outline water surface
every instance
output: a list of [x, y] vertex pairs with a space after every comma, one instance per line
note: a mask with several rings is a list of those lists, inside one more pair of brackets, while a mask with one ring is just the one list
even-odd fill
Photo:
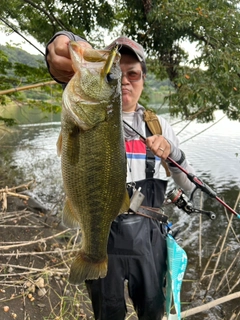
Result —
[[[220, 112], [216, 112], [216, 124], [200, 124], [195, 121], [187, 126], [187, 122], [180, 122], [175, 119], [169, 119], [181, 142], [181, 147], [196, 170], [196, 175], [206, 183], [230, 206], [234, 207], [237, 198], [240, 190], [240, 122], [231, 121]], [[15, 183], [20, 184], [33, 179], [37, 181], [33, 192], [51, 209], [61, 211], [64, 195], [63, 191], [60, 164], [60, 160], [57, 156], [56, 144], [60, 129], [60, 122], [49, 122], [44, 124], [20, 125], [14, 129], [13, 133], [1, 140], [0, 144], [1, 164], [5, 161], [8, 169], [15, 173]], [[189, 260], [186, 278], [191, 280], [198, 279], [202, 270], [199, 265], [201, 261], [202, 267], [207, 262], [220, 235], [224, 236], [226, 231], [228, 221], [226, 215], [224, 207], [217, 201], [197, 192], [193, 204], [198, 208], [203, 207], [203, 209], [213, 211], [217, 216], [216, 220], [212, 221], [203, 215], [201, 225], [198, 214], [188, 215], [175, 207], [169, 205], [165, 210], [174, 225], [174, 230], [180, 229], [180, 244], [187, 252]], [[227, 238], [228, 252], [221, 261], [220, 268], [227, 268], [236, 254], [239, 250], [239, 243], [231, 230]], [[194, 289], [195, 282], [184, 283], [182, 292], [183, 296], [182, 300], [188, 301]], [[222, 308], [214, 308], [204, 319], [221, 319]], [[238, 238], [240, 233], [240, 221], [234, 216], [233, 221], [233, 228]], [[233, 309], [238, 307], [236, 300], [228, 304], [228, 320]], [[203, 314], [191, 318], [197, 320], [203, 319]], [[199, 249], [199, 237], [200, 233], [202, 244]], [[211, 291], [208, 299], [213, 299]], [[239, 203], [236, 209], [240, 213]], [[219, 295], [227, 294], [226, 290]], [[196, 301], [196, 304], [201, 304], [201, 301]], [[239, 262], [236, 268], [240, 269]], [[174, 184], [170, 184], [171, 189]], [[224, 312], [227, 312], [225, 307]]]

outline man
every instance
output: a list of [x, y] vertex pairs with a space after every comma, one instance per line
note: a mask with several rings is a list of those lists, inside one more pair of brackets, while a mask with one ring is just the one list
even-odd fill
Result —
[[[144, 320], [161, 320], [164, 313], [164, 302], [163, 285], [166, 269], [166, 235], [164, 225], [158, 221], [151, 218], [129, 213], [118, 216], [112, 223], [108, 246], [108, 272], [106, 277], [102, 279], [85, 281], [91, 300], [96, 320], [124, 320], [126, 313], [126, 305], [124, 297], [124, 281], [127, 280], [129, 295], [132, 300], [139, 319]], [[145, 197], [143, 204], [152, 207], [159, 208], [163, 201], [166, 188], [166, 176], [161, 164], [161, 159], [167, 160], [168, 155], [187, 171], [194, 173], [193, 169], [188, 163], [183, 152], [178, 148], [179, 144], [178, 140], [170, 125], [163, 118], [159, 117], [163, 135], [151, 135], [147, 128], [143, 118], [144, 109], [138, 102], [144, 87], [147, 69], [143, 49], [141, 45], [126, 37], [120, 37], [111, 43], [106, 49], [110, 49], [118, 43], [120, 47], [121, 58], [120, 63], [122, 74], [122, 105], [123, 119], [143, 135], [147, 137], [145, 145], [137, 134], [125, 125], [124, 130], [127, 161], [127, 185], [130, 194], [134, 193], [136, 186], [142, 188]], [[74, 76], [68, 48], [68, 44], [70, 40], [80, 41], [82, 46], [91, 47], [87, 41], [69, 32], [64, 31], [56, 34], [50, 41], [47, 47], [46, 59], [49, 70], [53, 78], [64, 85]], [[194, 187], [183, 172], [169, 163], [168, 165], [175, 183], [185, 190], [190, 190]]]

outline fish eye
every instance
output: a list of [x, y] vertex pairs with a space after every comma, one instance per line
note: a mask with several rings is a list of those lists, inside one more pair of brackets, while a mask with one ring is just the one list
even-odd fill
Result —
[[108, 82], [112, 82], [115, 78], [114, 79], [114, 74], [110, 72], [111, 73], [108, 73], [106, 77], [107, 81]]

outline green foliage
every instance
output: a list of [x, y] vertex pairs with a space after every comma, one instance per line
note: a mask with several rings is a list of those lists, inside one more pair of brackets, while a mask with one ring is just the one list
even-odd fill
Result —
[[[50, 113], [59, 113], [61, 108], [61, 101], [62, 89], [60, 85], [55, 85], [54, 88], [47, 86], [43, 86], [39, 88], [23, 91], [17, 91], [19, 87], [37, 83], [43, 83], [50, 80], [50, 77], [45, 64], [43, 57], [38, 55], [36, 56], [30, 54], [21, 49], [8, 46], [0, 46], [0, 90], [12, 89], [14, 88], [17, 90], [4, 95], [0, 95], [0, 113], [6, 114], [1, 107], [14, 104], [20, 107], [37, 108], [44, 114]], [[4, 122], [8, 126], [16, 124], [16, 120], [5, 116], [0, 116], [0, 122]]]
[[7, 46], [0, 45], [0, 50], [5, 56], [8, 61], [13, 64], [13, 63], [17, 63], [26, 65], [31, 67], [35, 67], [38, 66], [39, 63], [43, 63], [44, 61], [44, 57], [41, 55], [34, 55], [30, 54], [23, 50], [15, 47], [11, 47], [10, 45], [5, 45]]
[[75, 28], [79, 29], [79, 25], [83, 35], [85, 33], [89, 33], [98, 26], [98, 27], [107, 28], [111, 29], [113, 26], [113, 22], [114, 14], [112, 5], [107, 2], [109, 1], [94, 1], [84, 0], [80, 1], [70, 0], [62, 0], [63, 9], [66, 13], [67, 22], [70, 26], [74, 26]]
[[12, 126], [16, 124], [16, 121], [14, 119], [2, 117], [0, 115], [0, 123], [3, 122], [5, 122], [3, 123], [7, 126]]
[[4, 74], [5, 75], [7, 74], [7, 70], [10, 69], [11, 69], [12, 65], [7, 56], [0, 48], [0, 74]]
[[[163, 80], [168, 78], [171, 90], [162, 90], [161, 100], [169, 104], [170, 110], [173, 114], [181, 114], [183, 118], [190, 119], [196, 117], [201, 121], [210, 121], [213, 117], [213, 112], [221, 108], [230, 119], [240, 119], [240, 78], [240, 39], [239, 35], [240, 23], [239, 1], [233, 0], [202, 0], [197, 2], [192, 0], [120, 0], [116, 1], [92, 0], [60, 0], [56, 3], [51, 0], [14, 0], [10, 1], [1, 0], [0, 14], [3, 19], [14, 21], [17, 29], [31, 35], [41, 43], [45, 45], [55, 32], [65, 29], [85, 37], [98, 47], [104, 44], [104, 34], [109, 34], [110, 30], [114, 35], [124, 34], [140, 42], [144, 47], [148, 57], [148, 70], [156, 75], [156, 79]], [[197, 56], [193, 58], [189, 53], [186, 47], [186, 41], [196, 44]], [[146, 83], [146, 93], [155, 98], [156, 90], [150, 89]], [[30, 74], [25, 76], [25, 81], [30, 81]], [[143, 95], [142, 99], [147, 103], [146, 99]]]

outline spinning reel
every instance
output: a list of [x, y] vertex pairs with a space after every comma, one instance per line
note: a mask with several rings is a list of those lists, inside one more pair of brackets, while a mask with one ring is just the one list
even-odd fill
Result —
[[[175, 188], [166, 194], [166, 203], [172, 203], [178, 207], [180, 209], [181, 209], [189, 215], [193, 213], [200, 213], [205, 214], [212, 220], [216, 219], [216, 214], [210, 211], [201, 210], [193, 207], [193, 203], [192, 202], [187, 196], [182, 189]], [[195, 191], [194, 189], [193, 193]]]

